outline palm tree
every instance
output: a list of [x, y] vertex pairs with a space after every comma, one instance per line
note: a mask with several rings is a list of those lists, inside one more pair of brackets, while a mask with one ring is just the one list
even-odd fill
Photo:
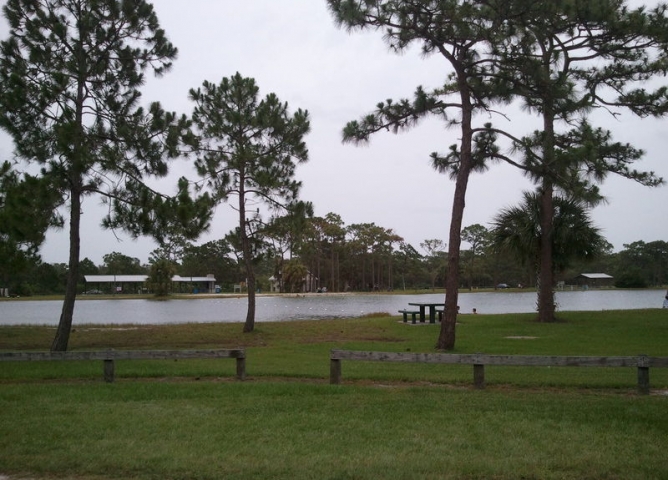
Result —
[[[551, 240], [553, 272], [563, 271], [575, 260], [591, 260], [603, 253], [606, 242], [598, 228], [593, 225], [588, 213], [588, 208], [582, 200], [558, 195], [553, 197], [554, 210]], [[519, 206], [505, 208], [493, 219], [491, 232], [494, 246], [508, 251], [524, 264], [531, 262], [537, 271], [540, 267], [541, 249], [541, 192], [524, 192], [523, 199]]]

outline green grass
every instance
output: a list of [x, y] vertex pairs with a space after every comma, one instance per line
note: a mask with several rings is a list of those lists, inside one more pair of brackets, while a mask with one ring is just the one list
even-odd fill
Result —
[[503, 479], [533, 478], [538, 479], [659, 479], [668, 476], [664, 453], [668, 447], [666, 398], [595, 395], [581, 393], [472, 391], [430, 387], [351, 386], [337, 387], [299, 383], [251, 382], [245, 384], [225, 382], [188, 383], [122, 382], [114, 385], [88, 384], [14, 385], [12, 389], [0, 389], [0, 416], [4, 431], [0, 441], [0, 464], [5, 473], [74, 478], [159, 479], [309, 478], [318, 479], [376, 478]]
[[[119, 327], [77, 326], [72, 336], [71, 349], [82, 350], [110, 348], [146, 349], [246, 347], [248, 382], [234, 381], [234, 360], [117, 361], [115, 384], [103, 384], [101, 362], [19, 362], [0, 363], [0, 474], [52, 479], [105, 480], [294, 478], [333, 479], [667, 479], [668, 420], [667, 369], [650, 369], [653, 396], [636, 395], [636, 369], [596, 368], [486, 367], [487, 390], [472, 389], [472, 367], [342, 361], [344, 386], [328, 386], [330, 348], [388, 351], [433, 352], [439, 325], [405, 325], [395, 316], [331, 321], [260, 323], [253, 334], [241, 334], [241, 324], [208, 324]], [[463, 315], [457, 329], [457, 352], [549, 355], [668, 355], [668, 315], [662, 310], [564, 313], [564, 322], [544, 326], [531, 321], [532, 315]], [[54, 330], [46, 327], [1, 327], [0, 350], [47, 350]]]
[[[75, 326], [69, 347], [73, 350], [107, 349], [234, 348], [247, 348], [247, 371], [252, 378], [278, 377], [325, 379], [329, 376], [329, 351], [333, 348], [403, 352], [432, 352], [440, 325], [405, 325], [394, 316], [357, 319], [259, 323], [254, 333], [242, 334], [240, 324], [197, 324], [126, 326]], [[518, 354], [535, 355], [668, 355], [668, 317], [662, 309], [636, 311], [572, 312], [562, 314], [563, 322], [552, 324], [539, 324], [532, 321], [533, 315], [462, 315], [457, 330], [456, 353]], [[632, 369], [488, 367], [486, 377], [488, 385], [503, 384], [531, 387], [634, 388], [636, 372]], [[357, 362], [343, 361], [343, 381], [409, 381], [469, 385], [472, 377], [471, 367]], [[117, 363], [116, 374], [121, 378], [180, 376], [203, 377], [234, 376], [234, 362], [227, 360], [190, 360], [186, 361], [122, 361]], [[4, 363], [0, 372], [0, 381], [17, 379], [100, 378], [101, 366], [96, 362], [62, 362], [20, 363]], [[47, 350], [54, 334], [53, 327], [0, 327], [0, 350]], [[668, 385], [668, 369], [654, 369], [650, 372], [653, 386], [660, 389]]]

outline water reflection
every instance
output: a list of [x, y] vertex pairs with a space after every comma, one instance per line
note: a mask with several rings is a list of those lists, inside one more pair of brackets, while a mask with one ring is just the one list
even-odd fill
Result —
[[[155, 301], [142, 299], [128, 300], [92, 300], [78, 301], [75, 308], [74, 323], [79, 324], [150, 324], [204, 322], [244, 322], [246, 313], [247, 298], [211, 297], [188, 300]], [[443, 294], [401, 295], [355, 295], [316, 294], [300, 297], [273, 296], [257, 298], [256, 322], [358, 317], [377, 312], [384, 312], [395, 315], [411, 301], [443, 301]], [[583, 311], [629, 309], [661, 308], [665, 290], [591, 290], [557, 292], [556, 299], [559, 311]], [[532, 291], [522, 292], [500, 292], [460, 293], [459, 302], [462, 313], [470, 313], [475, 307], [478, 313], [527, 313], [535, 311], [536, 293]], [[35, 324], [57, 325], [63, 301], [0, 301], [0, 325]]]

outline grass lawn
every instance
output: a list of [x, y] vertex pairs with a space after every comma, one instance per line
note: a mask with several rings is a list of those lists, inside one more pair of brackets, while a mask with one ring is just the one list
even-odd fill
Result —
[[[668, 394], [668, 369], [650, 369], [652, 396], [636, 395], [636, 369], [603, 368], [486, 367], [486, 391], [473, 390], [471, 366], [343, 362], [343, 386], [328, 386], [330, 348], [405, 352], [433, 352], [439, 325], [405, 325], [394, 316], [359, 319], [258, 324], [254, 334], [241, 334], [241, 324], [201, 324], [121, 327], [76, 326], [70, 345], [73, 350], [113, 348], [146, 349], [246, 347], [248, 382], [236, 382], [234, 360], [117, 361], [115, 384], [103, 383], [101, 362], [0, 362], [0, 476], [87, 480], [301, 478], [326, 479], [668, 479]], [[457, 353], [560, 355], [638, 355], [668, 356], [668, 313], [661, 310], [562, 313], [562, 323], [543, 325], [532, 322], [532, 315], [462, 315], [457, 331]], [[0, 327], [0, 351], [48, 349], [54, 330], [47, 327]]]

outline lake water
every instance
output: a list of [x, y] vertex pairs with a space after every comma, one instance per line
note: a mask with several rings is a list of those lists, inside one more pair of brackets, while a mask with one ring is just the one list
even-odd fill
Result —
[[[112, 300], [78, 300], [75, 306], [74, 324], [151, 324], [205, 322], [244, 322], [247, 306], [247, 298], [219, 297], [159, 301], [142, 299]], [[385, 312], [398, 316], [398, 310], [407, 307], [408, 302], [419, 301], [443, 302], [444, 294], [398, 295], [357, 295], [311, 294], [301, 297], [275, 296], [257, 297], [256, 321], [285, 321], [307, 319], [325, 319], [358, 317], [377, 312]], [[586, 291], [565, 291], [555, 293], [559, 311], [584, 311], [661, 308], [666, 290], [590, 290]], [[480, 313], [528, 313], [536, 310], [536, 292], [500, 292], [460, 293], [458, 302], [462, 313], [470, 313], [474, 307]], [[57, 325], [63, 301], [1, 301], [0, 306], [0, 325]]]

